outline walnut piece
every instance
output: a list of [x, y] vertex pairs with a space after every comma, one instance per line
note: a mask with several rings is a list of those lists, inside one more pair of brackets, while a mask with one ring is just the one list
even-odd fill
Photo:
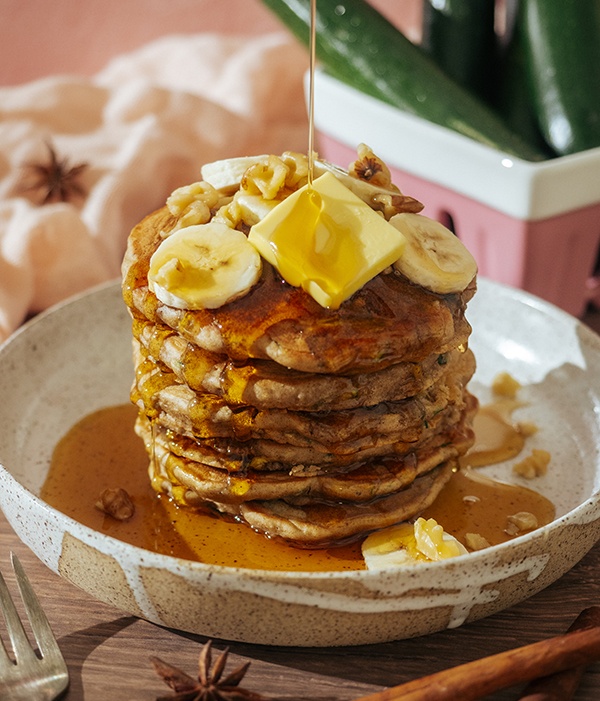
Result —
[[366, 145], [362, 143], [357, 146], [357, 160], [351, 164], [348, 169], [349, 175], [358, 179], [369, 182], [373, 185], [399, 192], [398, 188], [393, 184], [391, 174], [386, 164]]
[[518, 429], [522, 436], [526, 437], [530, 437], [534, 435], [539, 431], [539, 427], [535, 423], [528, 421], [519, 421], [518, 424]]
[[495, 395], [515, 399], [518, 391], [521, 387], [521, 384], [507, 372], [502, 372], [495, 377], [492, 383], [492, 390]]
[[514, 474], [529, 479], [533, 479], [546, 474], [551, 459], [551, 455], [548, 451], [540, 449], [533, 449], [531, 454], [513, 466], [512, 470]]
[[476, 551], [484, 549], [491, 546], [490, 545], [489, 541], [478, 533], [465, 533], [465, 543], [468, 549], [472, 551]]
[[264, 163], [257, 163], [249, 167], [246, 171], [241, 182], [241, 189], [251, 194], [260, 195], [267, 200], [277, 199], [286, 186], [286, 180], [289, 174], [289, 169], [282, 159], [270, 154]]
[[123, 488], [107, 488], [101, 493], [99, 498], [95, 505], [99, 510], [120, 521], [124, 521], [130, 519], [133, 515], [135, 511], [134, 505], [128, 493]]
[[507, 534], [512, 536], [529, 531], [530, 531], [538, 527], [538, 522], [536, 517], [533, 513], [522, 511], [507, 517], [507, 524], [505, 531]]
[[223, 205], [227, 199], [207, 182], [201, 181], [175, 189], [167, 200], [167, 207], [172, 215], [178, 218], [177, 226], [169, 233], [173, 233], [178, 229], [194, 225], [204, 224], [210, 221], [215, 209]]

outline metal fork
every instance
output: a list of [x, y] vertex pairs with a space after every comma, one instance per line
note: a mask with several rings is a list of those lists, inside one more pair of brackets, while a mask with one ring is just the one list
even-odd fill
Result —
[[0, 641], [0, 701], [52, 701], [65, 691], [69, 683], [69, 677], [67, 667], [51, 629], [47, 618], [29, 581], [16, 555], [11, 552], [11, 559], [18, 585], [37, 645], [37, 653], [29, 641], [4, 579], [0, 572], [0, 608], [6, 622], [6, 629], [13, 648], [14, 660], [10, 657], [4, 644]]

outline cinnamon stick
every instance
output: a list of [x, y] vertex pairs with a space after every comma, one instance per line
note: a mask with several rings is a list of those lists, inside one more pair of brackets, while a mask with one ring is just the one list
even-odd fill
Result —
[[[585, 665], [579, 666], [533, 680], [524, 690], [517, 701], [572, 701], [585, 669]], [[595, 627], [600, 627], [600, 606], [595, 606], [583, 610], [568, 630], [569, 632], [588, 629]]]
[[600, 626], [589, 629], [571, 632], [474, 661], [357, 699], [357, 701], [457, 701], [475, 701], [497, 690], [532, 680], [543, 675], [549, 675], [569, 669], [584, 666], [600, 658]]

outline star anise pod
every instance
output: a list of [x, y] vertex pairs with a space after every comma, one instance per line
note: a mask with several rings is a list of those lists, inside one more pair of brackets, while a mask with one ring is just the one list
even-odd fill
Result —
[[212, 660], [212, 641], [209, 640], [203, 647], [200, 653], [198, 678], [194, 679], [186, 673], [154, 656], [150, 658], [158, 675], [175, 691], [174, 695], [157, 697], [156, 701], [269, 701], [265, 697], [238, 686], [250, 666], [250, 661], [244, 664], [234, 671], [222, 678], [230, 648], [225, 648], [219, 656], [211, 670]]
[[25, 168], [31, 175], [30, 182], [21, 186], [21, 192], [33, 192], [39, 194], [39, 204], [45, 204], [59, 202], [68, 202], [78, 197], [85, 197], [86, 191], [79, 181], [80, 176], [89, 164], [83, 163], [70, 166], [67, 158], [59, 159], [53, 145], [46, 143], [50, 159], [48, 163], [34, 163], [26, 164]]

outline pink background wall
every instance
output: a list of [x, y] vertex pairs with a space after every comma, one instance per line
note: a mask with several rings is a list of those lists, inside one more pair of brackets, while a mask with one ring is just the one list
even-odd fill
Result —
[[[220, 32], [243, 34], [276, 31], [282, 27], [259, 0], [0, 0], [0, 85], [13, 85], [54, 73], [73, 73], [89, 75], [101, 69], [116, 54], [132, 50], [160, 36], [177, 33]], [[371, 0], [373, 4], [414, 39], [420, 13], [420, 0]]]

